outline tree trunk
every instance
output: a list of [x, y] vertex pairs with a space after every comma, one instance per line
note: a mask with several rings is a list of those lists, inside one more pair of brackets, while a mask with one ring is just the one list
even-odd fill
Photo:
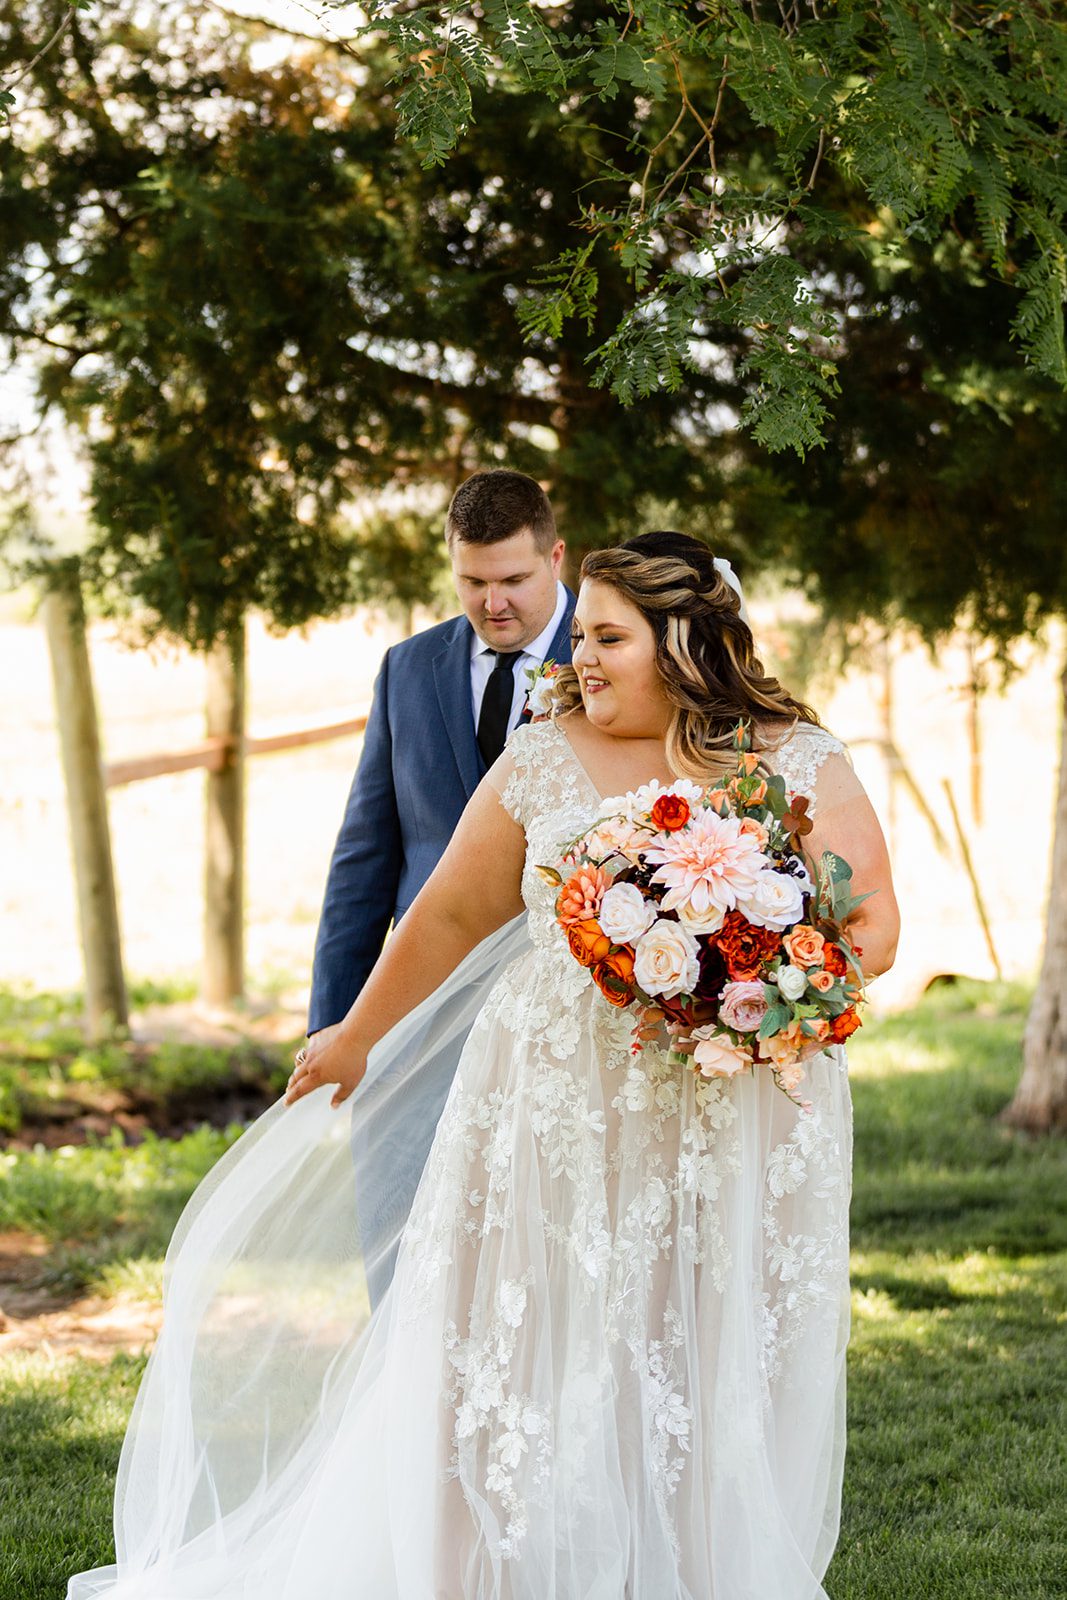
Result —
[[1067, 1131], [1067, 668], [1062, 676], [1062, 717], [1059, 783], [1054, 825], [1051, 877], [1043, 961], [1025, 1032], [1023, 1073], [1014, 1098], [1002, 1117], [1010, 1126], [1035, 1132]]
[[48, 639], [67, 800], [70, 833], [75, 872], [85, 981], [86, 1014], [90, 1032], [97, 1038], [128, 1024], [128, 1012], [99, 732], [81, 594], [76, 578], [65, 579], [45, 594], [40, 609]]
[[206, 784], [203, 996], [212, 1004], [226, 1004], [242, 996], [244, 985], [244, 823], [245, 631], [242, 623], [210, 652], [207, 659], [206, 730], [208, 736], [229, 741], [220, 769], [208, 772]]

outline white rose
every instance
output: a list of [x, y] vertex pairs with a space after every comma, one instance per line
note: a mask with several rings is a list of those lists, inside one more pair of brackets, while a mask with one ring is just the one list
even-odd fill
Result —
[[660, 995], [669, 999], [680, 993], [692, 991], [699, 974], [699, 948], [695, 937], [678, 923], [660, 918], [640, 938], [635, 949], [635, 980], [648, 995]]
[[804, 992], [807, 986], [808, 978], [807, 973], [794, 965], [785, 965], [780, 967], [776, 976], [777, 985], [780, 992], [785, 999], [792, 1002], [798, 1000]]
[[677, 907], [679, 919], [689, 932], [695, 935], [705, 935], [716, 932], [721, 928], [725, 919], [725, 910], [720, 906], [711, 904], [703, 911], [697, 909], [690, 900]]
[[752, 892], [745, 901], [739, 900], [739, 909], [751, 923], [782, 932], [799, 921], [803, 912], [803, 888], [800, 882], [788, 874], [766, 869], [757, 876]]
[[656, 780], [624, 795], [608, 797], [600, 804], [598, 815], [602, 817], [622, 814], [630, 823], [648, 815], [656, 801], [661, 795], [667, 794], [686, 799], [693, 808], [700, 804], [703, 796], [703, 790], [691, 780], [681, 778], [666, 786]]
[[656, 918], [656, 909], [654, 904], [646, 900], [635, 884], [625, 882], [614, 885], [606, 891], [601, 901], [597, 919], [604, 933], [616, 943], [633, 944], [647, 931]]

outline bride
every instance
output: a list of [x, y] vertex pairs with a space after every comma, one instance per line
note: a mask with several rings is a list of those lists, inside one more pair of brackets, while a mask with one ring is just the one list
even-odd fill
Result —
[[875, 891], [849, 925], [869, 977], [891, 965], [899, 926], [882, 833], [842, 746], [761, 667], [729, 570], [687, 535], [655, 533], [586, 557], [575, 617], [573, 669], [560, 669], [556, 714], [518, 729], [468, 805], [446, 855], [397, 928], [339, 1031], [298, 1060], [284, 1098], [262, 1115], [198, 1186], [167, 1251], [164, 1329], [148, 1363], [122, 1450], [115, 1501], [116, 1564], [70, 1578], [67, 1600], [788, 1600], [817, 1600], [837, 1536], [843, 1461], [851, 1122], [845, 1051], [839, 1044], [808, 1058], [802, 1108], [763, 1072], [716, 1080], [677, 1066], [661, 1024], [631, 1049], [632, 1015], [609, 1004], [569, 953], [553, 916], [554, 889], [536, 872], [588, 826], [606, 796], [684, 775], [713, 785], [739, 717], [751, 719], [765, 764], [811, 800], [810, 853], [833, 848], [853, 865], [856, 892]]

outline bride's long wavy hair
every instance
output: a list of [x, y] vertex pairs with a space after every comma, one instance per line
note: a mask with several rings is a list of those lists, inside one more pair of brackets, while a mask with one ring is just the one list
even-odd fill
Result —
[[[752, 632], [740, 614], [740, 597], [715, 568], [712, 553], [696, 538], [673, 530], [644, 533], [617, 547], [588, 553], [583, 561], [579, 578], [607, 584], [641, 612], [653, 629], [656, 642], [656, 663], [666, 696], [676, 709], [665, 740], [668, 763], [677, 775], [705, 781], [732, 763], [732, 736], [739, 719], [752, 723], [754, 748], [768, 748], [779, 741], [765, 738], [771, 728], [784, 734], [799, 720], [821, 725], [814, 710], [788, 693], [776, 678], [768, 674], [756, 654]], [[573, 667], [563, 666], [553, 681], [555, 705], [562, 713], [582, 704], [578, 675]]]

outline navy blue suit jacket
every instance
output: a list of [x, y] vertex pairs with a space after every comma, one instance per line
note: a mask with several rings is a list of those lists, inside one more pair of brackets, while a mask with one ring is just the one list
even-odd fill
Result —
[[[386, 650], [377, 679], [362, 751], [331, 862], [316, 942], [308, 1032], [341, 1021], [365, 982], [381, 950], [388, 928], [410, 905], [443, 854], [467, 802], [486, 771], [476, 740], [470, 681], [472, 627], [464, 615], [438, 625]], [[575, 597], [568, 589], [568, 603], [547, 655], [558, 663], [571, 660], [571, 626]]]

